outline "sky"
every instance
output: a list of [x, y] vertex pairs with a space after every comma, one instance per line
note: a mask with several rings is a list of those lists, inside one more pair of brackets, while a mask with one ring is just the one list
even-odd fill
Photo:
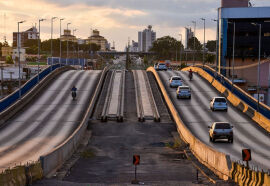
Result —
[[[37, 24], [39, 19], [43, 18], [47, 20], [41, 22], [41, 39], [43, 40], [51, 38], [51, 17], [65, 18], [62, 22], [62, 28], [66, 28], [67, 23], [72, 23], [68, 26], [71, 30], [76, 29], [75, 36], [81, 38], [85, 38], [89, 37], [92, 29], [98, 29], [103, 36], [111, 43], [115, 42], [116, 50], [123, 50], [128, 42], [128, 37], [131, 40], [138, 41], [138, 31], [145, 29], [148, 25], [152, 25], [157, 34], [157, 38], [168, 35], [180, 40], [180, 34], [185, 35], [184, 27], [193, 27], [192, 21], [196, 21], [196, 37], [203, 42], [203, 23], [200, 18], [206, 18], [206, 40], [214, 40], [216, 37], [216, 23], [211, 19], [216, 19], [217, 15], [217, 8], [220, 7], [220, 0], [22, 0], [0, 0], [0, 42], [2, 42], [5, 34], [10, 45], [12, 42], [12, 33], [17, 31], [17, 21], [27, 20], [26, 22], [20, 25], [20, 30], [24, 31]], [[58, 38], [60, 34], [60, 27], [59, 18], [53, 21], [53, 38]], [[252, 4], [257, 7], [262, 6], [270, 6], [270, 0], [251, 0]]]

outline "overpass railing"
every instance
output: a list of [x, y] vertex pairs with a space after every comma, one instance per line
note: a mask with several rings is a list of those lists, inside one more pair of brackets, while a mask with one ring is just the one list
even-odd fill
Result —
[[[17, 90], [5, 98], [1, 100], [0, 101], [0, 113], [2, 112], [16, 102], [20, 98], [19, 91], [20, 91], [18, 88]], [[22, 97], [34, 87], [38, 82], [38, 75], [36, 75], [24, 84], [21, 88], [21, 97]], [[41, 80], [56, 69], [60, 67], [59, 63], [51, 67], [47, 67], [47, 68], [40, 72], [39, 76], [39, 80]]]
[[201, 68], [216, 79], [216, 80], [229, 90], [235, 95], [241, 99], [247, 104], [255, 110], [260, 113], [267, 118], [270, 119], [270, 107], [261, 102], [258, 103], [257, 99], [254, 98], [243, 90], [234, 84], [233, 86], [232, 82], [229, 79], [218, 73], [215, 70], [208, 66], [196, 65], [196, 67], [200, 67]]

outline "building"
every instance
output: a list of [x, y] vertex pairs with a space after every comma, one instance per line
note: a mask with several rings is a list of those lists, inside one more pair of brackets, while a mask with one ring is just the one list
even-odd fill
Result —
[[130, 49], [130, 52], [138, 52], [139, 50], [139, 45], [137, 41], [136, 43], [133, 39], [132, 41]]
[[155, 33], [152, 29], [152, 26], [150, 25], [149, 24], [148, 28], [143, 31], [139, 32], [138, 33], [138, 48], [140, 52], [148, 52], [150, 48], [152, 48], [153, 43], [156, 39], [156, 31]]
[[109, 47], [108, 42], [103, 36], [100, 36], [100, 32], [96, 29], [94, 31], [93, 29], [92, 35], [86, 39], [86, 44], [94, 43], [102, 47], [101, 48], [101, 49], [99, 50], [104, 51], [111, 49], [107, 47]]
[[67, 29], [64, 29], [64, 33], [65, 34], [61, 35], [60, 40], [63, 41], [70, 41], [77, 42], [77, 38], [73, 35], [71, 34], [71, 30]]
[[[217, 54], [218, 58], [217, 63], [217, 70], [225, 76], [242, 84], [240, 86], [249, 93], [255, 97], [257, 96], [257, 84], [260, 88], [260, 92], [265, 98], [270, 106], [270, 67], [269, 63], [270, 51], [270, 7], [249, 7], [249, 0], [222, 0], [221, 5], [222, 7], [218, 9], [218, 49]], [[261, 24], [261, 53], [259, 54], [259, 30]], [[261, 64], [259, 69], [258, 67], [259, 57], [261, 58]], [[233, 45], [233, 36], [235, 34], [235, 45]], [[260, 69], [260, 79], [258, 79], [258, 70]], [[233, 64], [233, 56], [235, 56], [234, 65]], [[234, 24], [235, 25], [235, 33], [234, 31]]]
[[[20, 48], [20, 60], [21, 62], [25, 62], [26, 60], [26, 49], [24, 48]], [[18, 54], [18, 48], [14, 48], [12, 54], [12, 59], [13, 59], [15, 63], [17, 63], [19, 55]]]
[[[38, 39], [39, 34], [36, 27], [33, 27], [23, 32], [20, 32], [19, 35], [19, 41], [20, 47], [24, 47], [26, 42], [29, 40], [33, 39], [34, 40]], [[18, 32], [13, 32], [13, 47], [17, 47], [18, 37]]]
[[194, 32], [192, 32], [191, 28], [185, 27], [185, 49], [188, 49], [189, 48], [188, 43], [189, 39], [193, 38], [194, 36]]
[[13, 52], [13, 48], [11, 47], [2, 47], [1, 49], [2, 53], [2, 57], [12, 56]]

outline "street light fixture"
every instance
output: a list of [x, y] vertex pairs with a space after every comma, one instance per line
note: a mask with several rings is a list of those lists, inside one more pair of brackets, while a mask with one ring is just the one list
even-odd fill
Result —
[[59, 58], [60, 68], [61, 66], [61, 60], [62, 54], [61, 51], [62, 53], [61, 48], [61, 42], [62, 44], [61, 39], [61, 23], [64, 19], [65, 18], [60, 18], [60, 57], [59, 55], [60, 59]]
[[21, 75], [20, 71], [21, 73], [20, 57], [20, 47], [21, 43], [20, 41], [21, 39], [19, 31], [19, 25], [25, 22], [26, 21], [20, 21], [19, 23], [18, 21], [18, 26], [17, 41], [18, 56], [19, 73], [19, 99], [21, 99]]
[[[67, 52], [66, 61], [66, 65], [68, 62], [68, 40], [69, 38], [67, 36]], [[68, 30], [68, 26], [72, 23], [67, 23], [67, 32]]]
[[40, 80], [39, 74], [40, 68], [40, 37], [41, 33], [39, 32], [41, 32], [40, 27], [40, 22], [45, 21], [45, 19], [39, 19], [39, 30], [38, 45], [38, 84]]
[[53, 40], [52, 42], [53, 38], [53, 20], [58, 18], [56, 17], [52, 17], [51, 20], [51, 70], [52, 72], [53, 58]]
[[259, 47], [258, 62], [258, 68], [257, 83], [257, 99], [258, 97], [257, 102], [257, 110], [259, 113], [259, 108], [260, 100], [259, 96], [260, 90], [260, 68], [261, 52], [261, 36], [262, 30], [261, 32], [262, 24], [254, 23], [250, 23], [255, 26], [259, 26]]
[[194, 37], [193, 35], [194, 40], [194, 44], [193, 49], [194, 50], [193, 53], [193, 67], [195, 64], [195, 38], [196, 34], [195, 36], [196, 32], [196, 21], [192, 21], [192, 22], [194, 25], [194, 35], [193, 33]]
[[203, 50], [203, 68], [205, 64], [205, 23], [206, 19], [205, 18], [201, 18], [201, 19], [204, 23], [204, 37]]

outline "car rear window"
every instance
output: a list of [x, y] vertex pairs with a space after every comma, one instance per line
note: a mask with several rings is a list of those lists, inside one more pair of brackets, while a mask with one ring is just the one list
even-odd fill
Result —
[[180, 87], [180, 90], [190, 90], [189, 87]]
[[229, 123], [217, 123], [215, 127], [215, 129], [231, 129], [231, 127]]
[[179, 77], [173, 77], [172, 80], [181, 80], [181, 78]]
[[216, 97], [215, 102], [219, 102], [226, 103], [226, 99], [222, 98], [217, 98]]
[[159, 66], [165, 66], [165, 64], [159, 64]]

